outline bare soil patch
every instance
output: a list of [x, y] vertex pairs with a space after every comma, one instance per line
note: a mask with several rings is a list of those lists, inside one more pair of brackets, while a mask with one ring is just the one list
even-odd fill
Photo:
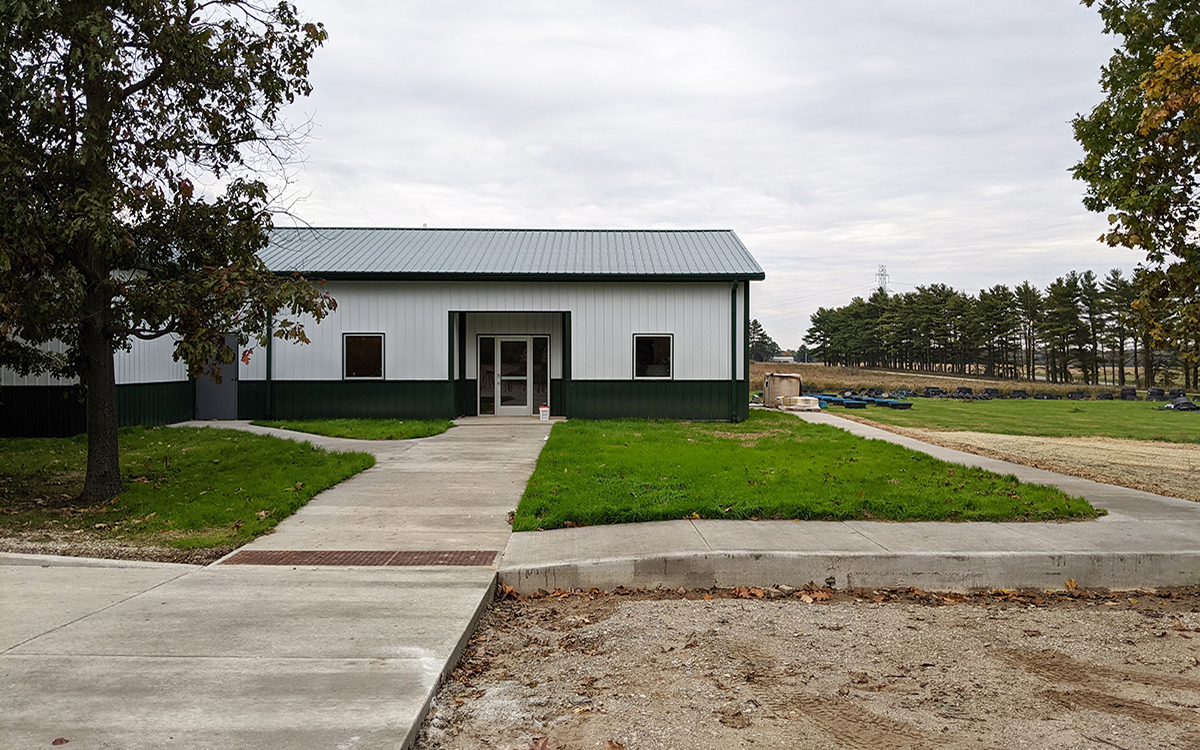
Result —
[[186, 549], [147, 544], [137, 544], [105, 538], [90, 530], [64, 530], [28, 532], [9, 531], [6, 536], [0, 537], [0, 552], [52, 555], [120, 560], [134, 560], [204, 565], [214, 562], [235, 549], [239, 545], [226, 545], [217, 547]]
[[1024, 436], [958, 431], [942, 431], [898, 427], [839, 412], [838, 416], [933, 444], [1015, 463], [1105, 483], [1200, 502], [1200, 444], [1154, 442], [1101, 437], [1054, 437]]
[[457, 670], [439, 692], [416, 746], [423, 750], [481, 748], [585, 749], [780, 747], [863, 750], [906, 748], [1129, 748], [1200, 747], [1200, 586], [1168, 592], [1042, 592], [944, 596], [915, 591], [835, 592], [814, 589], [771, 600], [757, 590], [582, 594], [497, 602], [481, 621]]

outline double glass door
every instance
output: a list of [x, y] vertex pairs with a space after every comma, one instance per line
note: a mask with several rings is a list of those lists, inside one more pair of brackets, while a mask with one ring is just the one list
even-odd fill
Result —
[[479, 336], [478, 341], [478, 414], [483, 415], [512, 416], [529, 416], [535, 414], [540, 407], [549, 403], [549, 338], [542, 336]]

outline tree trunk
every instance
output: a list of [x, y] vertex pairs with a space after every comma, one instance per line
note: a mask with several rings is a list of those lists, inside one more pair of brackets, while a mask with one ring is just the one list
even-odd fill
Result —
[[1146, 335], [1142, 343], [1143, 361], [1143, 370], [1145, 382], [1145, 386], [1147, 389], [1155, 386], [1155, 378], [1156, 378], [1153, 346], [1150, 336]]
[[81, 348], [85, 360], [83, 381], [86, 388], [86, 407], [88, 438], [86, 477], [80, 501], [89, 504], [102, 504], [120, 493], [122, 486], [119, 461], [117, 396], [112, 346], [108, 331], [111, 312], [111, 295], [107, 292], [108, 284], [103, 282], [90, 282], [85, 293], [81, 326]]
[[1134, 373], [1134, 387], [1138, 387], [1140, 384], [1139, 357], [1138, 340], [1136, 334], [1131, 337], [1132, 347], [1132, 358]]
[[1125, 361], [1126, 359], [1124, 330], [1118, 331], [1118, 378], [1120, 387], [1124, 387], [1126, 383]]

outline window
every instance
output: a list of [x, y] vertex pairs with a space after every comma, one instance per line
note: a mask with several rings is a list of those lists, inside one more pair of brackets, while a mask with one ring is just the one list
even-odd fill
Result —
[[383, 379], [383, 334], [344, 334], [344, 379]]
[[659, 378], [668, 379], [672, 377], [671, 361], [673, 339], [671, 335], [634, 335], [634, 378]]

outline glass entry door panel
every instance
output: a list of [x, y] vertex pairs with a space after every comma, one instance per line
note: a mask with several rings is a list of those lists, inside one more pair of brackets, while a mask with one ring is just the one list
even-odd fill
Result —
[[494, 337], [480, 337], [478, 347], [478, 359], [479, 371], [478, 375], [479, 399], [479, 415], [495, 415], [497, 378], [496, 377], [496, 350]]
[[532, 407], [535, 412], [540, 406], [549, 406], [549, 337], [532, 337]]
[[498, 365], [499, 375], [499, 397], [498, 414], [527, 415], [531, 413], [529, 405], [529, 339], [498, 339], [499, 349]]

